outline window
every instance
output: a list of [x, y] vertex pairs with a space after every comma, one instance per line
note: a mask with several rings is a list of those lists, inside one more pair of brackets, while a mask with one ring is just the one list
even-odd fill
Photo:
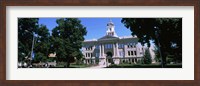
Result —
[[133, 56], [133, 51], [131, 51], [131, 55]]
[[87, 50], [92, 50], [94, 48], [92, 46], [88, 46], [84, 48]]
[[86, 56], [87, 58], [87, 53], [85, 54]]
[[98, 49], [99, 49], [99, 45], [96, 45], [95, 48]]
[[112, 48], [112, 44], [105, 44], [105, 48], [107, 49], [111, 49]]
[[96, 53], [96, 57], [99, 57], [99, 53]]
[[137, 62], [137, 59], [134, 60]]
[[124, 48], [124, 44], [119, 44], [119, 48]]
[[144, 55], [142, 54], [144, 53], [140, 52], [141, 55]]
[[128, 51], [128, 56], [130, 56], [130, 51]]
[[136, 53], [138, 52], [134, 51], [135, 56], [138, 54]]
[[121, 48], [121, 44], [118, 44], [118, 47]]
[[124, 56], [124, 52], [122, 51], [118, 53], [121, 55], [119, 56], [123, 57]]

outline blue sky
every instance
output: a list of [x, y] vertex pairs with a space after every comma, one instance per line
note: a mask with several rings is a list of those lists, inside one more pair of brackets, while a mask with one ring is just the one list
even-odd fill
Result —
[[[110, 20], [111, 19], [112, 21], [115, 25], [115, 32], [116, 32], [118, 36], [129, 36], [131, 35], [131, 31], [124, 26], [121, 22], [121, 18], [79, 18], [81, 20], [81, 24], [82, 24], [86, 27], [87, 31], [87, 35], [85, 37], [86, 40], [93, 39], [97, 39], [102, 37], [105, 36], [106, 32], [107, 28], [106, 30], [106, 25]], [[51, 32], [52, 29], [56, 26], [57, 26], [56, 19], [58, 18], [39, 18], [39, 24], [43, 24], [46, 25], [50, 32]]]

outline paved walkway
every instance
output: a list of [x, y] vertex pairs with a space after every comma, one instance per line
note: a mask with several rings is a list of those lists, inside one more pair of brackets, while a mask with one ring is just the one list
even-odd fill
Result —
[[99, 66], [93, 66], [88, 68], [104, 68], [106, 66], [97, 65]]

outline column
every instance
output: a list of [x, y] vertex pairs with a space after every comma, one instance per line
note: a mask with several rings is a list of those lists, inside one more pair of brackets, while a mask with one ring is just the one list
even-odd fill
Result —
[[99, 56], [101, 59], [102, 54], [101, 53], [101, 43], [99, 46]]
[[142, 51], [144, 57], [145, 51], [145, 50], [144, 46], [142, 46]]
[[136, 48], [136, 57], [140, 56], [139, 55], [138, 51], [140, 50], [138, 48], [135, 44]]
[[113, 44], [113, 57], [117, 56], [115, 54], [115, 44]]
[[83, 53], [86, 59], [86, 50], [84, 46], [83, 51]]
[[106, 66], [108, 66], [108, 59], [106, 59]]
[[124, 44], [124, 56], [127, 57], [127, 46], [128, 45]]
[[82, 61], [85, 63], [83, 64], [86, 64], [86, 60]]
[[102, 55], [104, 58], [104, 44], [102, 44]]
[[96, 63], [94, 58], [93, 63], [95, 64]]
[[130, 62], [132, 65], [132, 59], [134, 58], [130, 58]]
[[118, 47], [118, 43], [116, 43], [116, 56], [119, 57], [119, 52]]
[[136, 64], [136, 58], [134, 58], [134, 64]]
[[93, 50], [97, 47], [94, 45], [93, 48]]

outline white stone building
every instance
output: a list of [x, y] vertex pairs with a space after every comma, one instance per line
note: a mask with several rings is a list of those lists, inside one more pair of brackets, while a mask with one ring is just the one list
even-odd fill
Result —
[[117, 64], [124, 63], [124, 62], [136, 64], [144, 55], [145, 50], [143, 46], [139, 46], [138, 43], [138, 39], [135, 35], [135, 37], [131, 36], [118, 37], [116, 33], [115, 32], [115, 27], [113, 22], [111, 20], [109, 23], [108, 21], [106, 35], [98, 39], [90, 40], [85, 40], [83, 43], [82, 52], [84, 56], [84, 63], [89, 64], [98, 64], [105, 67], [111, 64]]

